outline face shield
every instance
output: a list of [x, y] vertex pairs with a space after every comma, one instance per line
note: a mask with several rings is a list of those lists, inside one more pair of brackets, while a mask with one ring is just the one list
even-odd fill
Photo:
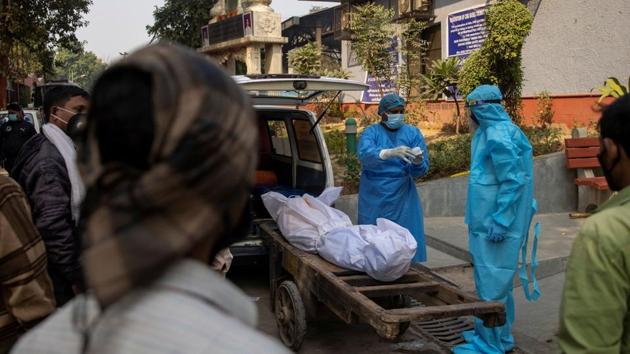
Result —
[[479, 124], [478, 120], [474, 115], [471, 109], [466, 107], [465, 112], [465, 116], [467, 117], [469, 130], [470, 133], [474, 133], [479, 126]]
[[475, 116], [472, 107], [485, 104], [501, 104], [503, 100], [497, 99], [491, 100], [472, 100], [466, 101], [465, 106], [466, 112], [469, 122], [470, 132], [473, 133], [480, 125], [479, 117]]

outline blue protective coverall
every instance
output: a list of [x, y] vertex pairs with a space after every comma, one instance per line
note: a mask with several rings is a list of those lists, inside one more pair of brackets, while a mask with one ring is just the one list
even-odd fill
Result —
[[[533, 157], [531, 145], [525, 135], [511, 120], [500, 103], [483, 103], [484, 100], [496, 101], [502, 99], [501, 91], [495, 86], [482, 85], [469, 94], [466, 99], [479, 124], [472, 141], [471, 169], [469, 179], [466, 219], [469, 233], [469, 248], [474, 266], [474, 276], [477, 293], [480, 299], [487, 301], [498, 301], [505, 304], [507, 320], [505, 325], [493, 328], [485, 327], [480, 319], [475, 320], [475, 330], [463, 333], [467, 343], [453, 349], [453, 353], [482, 353], [486, 354], [503, 353], [514, 348], [514, 340], [510, 330], [514, 319], [513, 280], [519, 266], [519, 250], [525, 260], [530, 223], [536, 211], [536, 203], [534, 197]], [[534, 278], [534, 294], [530, 297], [526, 269], [521, 267], [521, 279], [528, 299], [539, 297], [539, 291]], [[492, 229], [499, 230], [505, 238], [501, 241], [491, 241], [490, 236]], [[532, 279], [536, 268], [535, 252], [537, 232], [532, 257]]]
[[[365, 129], [361, 136], [359, 144], [359, 156], [362, 166], [359, 191], [358, 216], [358, 224], [376, 224], [376, 218], [386, 218], [408, 229], [417, 241], [417, 250], [413, 262], [426, 262], [426, 250], [424, 238], [423, 213], [414, 178], [420, 177], [426, 174], [429, 168], [428, 152], [423, 136], [418, 128], [407, 124], [395, 131], [391, 131], [379, 124], [375, 124]], [[378, 156], [382, 149], [394, 148], [403, 145], [413, 148], [418, 146], [423, 151], [424, 157], [423, 162], [417, 165], [407, 163], [398, 158], [383, 160]]]

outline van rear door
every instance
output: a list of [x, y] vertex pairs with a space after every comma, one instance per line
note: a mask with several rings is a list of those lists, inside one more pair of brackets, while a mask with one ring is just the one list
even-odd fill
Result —
[[245, 90], [249, 92], [253, 100], [255, 105], [285, 105], [298, 106], [306, 104], [318, 97], [323, 93], [334, 91], [364, 91], [368, 86], [361, 82], [335, 78], [310, 76], [292, 75], [255, 75], [253, 76], [234, 76], [234, 80]]

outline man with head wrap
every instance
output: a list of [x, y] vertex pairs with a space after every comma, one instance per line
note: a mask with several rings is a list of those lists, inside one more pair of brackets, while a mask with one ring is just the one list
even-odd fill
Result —
[[[510, 330], [514, 320], [513, 281], [519, 264], [519, 251], [525, 252], [530, 224], [535, 212], [533, 162], [532, 148], [526, 136], [511, 120], [501, 104], [502, 96], [498, 87], [491, 85], [483, 85], [478, 87], [466, 97], [466, 104], [469, 108], [473, 125], [476, 129], [473, 136], [471, 166], [469, 179], [466, 217], [469, 233], [469, 248], [474, 266], [474, 276], [478, 297], [486, 301], [498, 301], [505, 304], [507, 317], [505, 325], [493, 328], [484, 326], [482, 320], [476, 319], [474, 331], [463, 333], [467, 343], [453, 349], [456, 354], [472, 353], [495, 354], [508, 352], [514, 348], [514, 340]], [[521, 268], [521, 279], [526, 298], [536, 300], [540, 294], [534, 278], [534, 293], [530, 295], [528, 279], [525, 268]], [[535, 257], [532, 261], [532, 276], [535, 270]]]
[[414, 179], [426, 175], [429, 168], [428, 151], [422, 135], [418, 128], [404, 123], [405, 100], [397, 94], [389, 94], [382, 98], [377, 111], [383, 120], [365, 129], [359, 143], [359, 157], [362, 167], [359, 191], [358, 220], [359, 224], [375, 224], [377, 218], [386, 218], [408, 229], [417, 241], [417, 250], [413, 262], [426, 261], [422, 208]]
[[17, 353], [203, 353], [285, 353], [285, 347], [255, 331], [256, 307], [246, 296], [207, 265], [216, 253], [230, 243], [230, 238], [244, 234], [246, 230], [246, 205], [254, 179], [257, 151], [257, 131], [250, 103], [246, 96], [221, 68], [193, 51], [168, 45], [155, 45], [138, 51], [107, 70], [95, 84], [92, 103], [84, 134], [76, 134], [79, 144], [79, 159], [88, 190], [83, 209], [84, 218], [83, 258], [88, 294], [79, 296], [17, 345]]

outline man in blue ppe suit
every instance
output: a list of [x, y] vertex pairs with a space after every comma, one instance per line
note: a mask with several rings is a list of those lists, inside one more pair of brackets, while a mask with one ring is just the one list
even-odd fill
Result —
[[416, 127], [404, 123], [405, 100], [397, 94], [389, 94], [382, 98], [379, 105], [378, 112], [382, 119], [380, 123], [369, 126], [362, 134], [359, 144], [359, 156], [362, 166], [359, 193], [358, 218], [359, 224], [375, 224], [377, 218], [386, 218], [408, 229], [417, 241], [417, 250], [413, 262], [426, 262], [426, 250], [424, 238], [423, 214], [414, 179], [426, 174], [429, 167], [427, 148], [420, 130]]
[[[533, 157], [531, 144], [521, 130], [513, 123], [501, 104], [502, 96], [498, 86], [483, 85], [478, 87], [467, 96], [466, 103], [470, 110], [472, 124], [476, 130], [473, 137], [466, 217], [469, 233], [469, 247], [474, 266], [474, 277], [478, 296], [484, 301], [498, 301], [506, 305], [506, 323], [502, 326], [492, 328], [484, 326], [482, 320], [476, 319], [474, 331], [463, 333], [467, 343], [455, 348], [453, 353], [481, 353], [485, 354], [504, 353], [514, 348], [514, 340], [510, 330], [514, 319], [513, 280], [518, 268], [520, 250], [525, 260], [529, 227], [536, 208], [534, 197]], [[521, 268], [521, 277], [528, 300], [539, 296], [538, 288], [534, 280], [534, 294], [530, 297], [525, 268]], [[535, 253], [532, 253], [532, 277], [535, 270]]]

